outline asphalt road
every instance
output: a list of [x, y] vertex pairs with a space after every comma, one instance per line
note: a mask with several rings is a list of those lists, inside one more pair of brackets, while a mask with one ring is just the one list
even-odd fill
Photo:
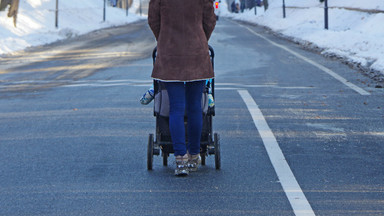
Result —
[[147, 171], [146, 158], [148, 134], [155, 131], [154, 107], [141, 105], [138, 100], [151, 84], [150, 75], [152, 67], [151, 52], [156, 43], [145, 22], [98, 31], [91, 34], [45, 46], [34, 48], [14, 56], [0, 58], [0, 215], [240, 215], [384, 215], [384, 151], [383, 90], [375, 87], [374, 81], [343, 64], [302, 48], [296, 44], [269, 34], [265, 29], [224, 19], [220, 19], [210, 41], [215, 50], [216, 96], [216, 113], [212, 129], [221, 136], [221, 170], [215, 170], [214, 157], [207, 157], [207, 165], [183, 179], [173, 176], [174, 160], [171, 155], [168, 167], [162, 166], [162, 157], [155, 157], [153, 171]]

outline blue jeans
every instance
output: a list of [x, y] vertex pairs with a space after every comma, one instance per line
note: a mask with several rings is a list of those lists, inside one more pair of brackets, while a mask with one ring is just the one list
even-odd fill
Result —
[[[203, 122], [201, 102], [202, 95], [206, 81], [195, 81], [193, 82], [164, 82], [168, 93], [170, 106], [169, 121], [169, 127], [175, 156], [185, 155], [187, 150], [192, 155], [200, 154], [200, 144]], [[188, 141], [186, 146], [184, 119], [185, 111], [187, 115], [187, 123]]]

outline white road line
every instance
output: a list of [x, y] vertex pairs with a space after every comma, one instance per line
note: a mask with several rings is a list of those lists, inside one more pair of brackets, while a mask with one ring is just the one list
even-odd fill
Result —
[[[55, 84], [62, 85], [58, 87], [68, 88], [83, 87], [98, 87], [121, 86], [135, 86], [135, 87], [139, 86], [148, 87], [153, 84], [153, 80], [128, 79], [123, 79], [119, 80], [81, 80], [77, 81], [69, 80], [35, 80], [17, 81], [5, 83], [8, 85], [0, 85], [0, 89], [3, 88], [8, 88], [13, 86], [24, 85], [34, 85], [51, 84]], [[313, 89], [313, 87], [297, 86], [279, 86], [275, 84], [258, 85], [252, 84], [228, 83], [216, 83], [215, 90], [237, 90], [247, 88], [266, 88], [289, 89]]]
[[313, 89], [313, 87], [298, 86], [294, 86], [286, 87], [288, 86], [282, 87], [284, 86], [279, 86], [276, 84], [269, 84], [261, 85], [249, 84], [231, 83], [217, 83], [214, 85], [219, 86], [234, 86], [242, 88], [270, 88], [287, 89]]
[[267, 152], [277, 175], [285, 193], [296, 216], [313, 216], [315, 215], [311, 207], [295, 177], [286, 161], [285, 156], [284, 156], [274, 135], [268, 125], [263, 115], [258, 106], [252, 97], [247, 90], [237, 90], [244, 101], [251, 115], [255, 125], [259, 132], [262, 139]]
[[325, 72], [334, 78], [355, 91], [362, 95], [371, 95], [370, 93], [359, 87], [350, 82], [336, 73], [334, 72], [330, 69], [316, 62], [315, 62], [308, 58], [292, 50], [285, 46], [272, 41], [264, 36], [257, 33], [255, 31], [248, 27], [241, 24], [238, 24], [241, 26], [245, 28], [255, 35], [267, 41], [273, 45], [282, 49], [290, 53], [303, 60], [312, 65]]

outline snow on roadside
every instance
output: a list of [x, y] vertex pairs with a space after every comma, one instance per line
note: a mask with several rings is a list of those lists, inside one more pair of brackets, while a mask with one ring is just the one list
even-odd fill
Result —
[[12, 18], [7, 18], [7, 11], [0, 11], [0, 55], [17, 51], [22, 50], [28, 47], [40, 45], [86, 33], [99, 29], [108, 27], [121, 25], [134, 22], [140, 19], [145, 19], [145, 17], [141, 17], [135, 14], [139, 4], [134, 3], [130, 9], [127, 17], [126, 11], [122, 9], [107, 6], [106, 15], [106, 21], [103, 23], [103, 14], [104, 0], [69, 0], [59, 1], [59, 17], [58, 22], [59, 28], [55, 29], [55, 16], [56, 0], [20, 0], [19, 10], [17, 20], [17, 28], [14, 27]]
[[[384, 0], [351, 1], [347, 0], [329, 1], [329, 17], [329, 30], [324, 30], [324, 13], [323, 4], [316, 0], [285, 0], [287, 8], [287, 17], [282, 19], [282, 0], [269, 0], [270, 4], [269, 8], [265, 13], [263, 8], [257, 8], [257, 16], [253, 9], [237, 14], [229, 13], [225, 1], [220, 4], [220, 16], [225, 16], [266, 26], [277, 32], [292, 38], [301, 43], [322, 49], [323, 54], [340, 57], [363, 67], [384, 73], [384, 30], [383, 26], [384, 18], [384, 13], [369, 13], [343, 9], [339, 8], [353, 8], [384, 11]], [[134, 1], [134, 5], [130, 8], [128, 18], [124, 10], [107, 6], [106, 22], [103, 22], [103, 0], [71, 0], [59, 1], [59, 28], [55, 29], [55, 0], [20, 0], [20, 5], [16, 29], [13, 25], [13, 19], [7, 17], [7, 11], [0, 11], [0, 54], [12, 53], [29, 47], [48, 43], [86, 33], [98, 29], [130, 23], [147, 17], [141, 17], [135, 14], [139, 5], [138, 1]]]
[[239, 14], [225, 14], [234, 19], [255, 23], [270, 28], [274, 31], [289, 37], [305, 45], [309, 45], [322, 49], [323, 54], [340, 57], [360, 66], [384, 73], [384, 30], [383, 26], [384, 18], [384, 13], [369, 13], [351, 10], [341, 9], [338, 7], [363, 9], [374, 10], [384, 10], [384, 1], [380, 0], [352, 1], [348, 0], [330, 1], [329, 6], [338, 8], [329, 8], [329, 30], [324, 30], [324, 5], [317, 0], [285, 0], [286, 6], [291, 8], [286, 8], [286, 19], [282, 17], [282, 0], [271, 0], [269, 9], [265, 13], [263, 8], [258, 8], [256, 16], [253, 9]]

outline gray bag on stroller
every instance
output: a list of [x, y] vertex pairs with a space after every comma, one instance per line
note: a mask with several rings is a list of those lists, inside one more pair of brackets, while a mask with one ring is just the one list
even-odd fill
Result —
[[[160, 83], [158, 92], [155, 93], [155, 97], [154, 102], [155, 103], [154, 108], [154, 112], [159, 114], [161, 116], [165, 117], [169, 117], [169, 110], [170, 110], [168, 94], [164, 84]], [[201, 104], [202, 106], [203, 114], [206, 114], [208, 110], [208, 91], [206, 88], [203, 93], [202, 98]]]

